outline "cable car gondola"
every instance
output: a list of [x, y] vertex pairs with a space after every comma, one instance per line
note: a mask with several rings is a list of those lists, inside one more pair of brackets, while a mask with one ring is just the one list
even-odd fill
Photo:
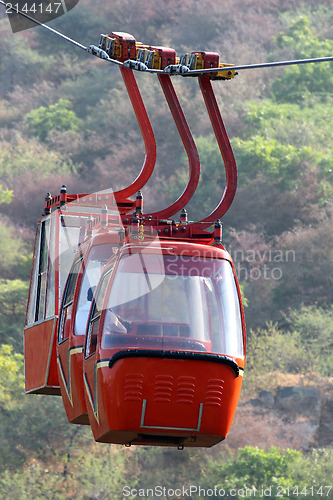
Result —
[[[213, 233], [206, 229], [229, 209], [235, 194], [237, 177], [235, 161], [208, 76], [199, 77], [200, 86], [225, 166], [226, 187], [219, 204], [210, 216], [191, 224], [184, 209], [196, 190], [200, 174], [199, 156], [169, 74], [157, 75], [189, 159], [189, 180], [183, 192], [171, 206], [154, 213], [144, 214], [142, 193], [138, 193], [135, 202], [128, 198], [149, 179], [155, 164], [156, 148], [154, 135], [132, 71], [128, 66], [120, 68], [144, 138], [146, 154], [140, 176], [127, 188], [114, 194], [68, 195], [64, 187], [60, 197], [47, 198], [44, 217], [37, 226], [42, 229], [50, 220], [55, 229], [41, 237], [37, 236], [25, 335], [26, 379], [27, 392], [61, 394], [69, 423], [90, 424], [96, 441], [124, 444], [142, 444], [176, 446], [212, 446], [225, 438], [229, 430], [238, 401], [245, 361], [245, 323], [239, 288], [230, 256], [221, 244], [222, 228], [218, 220]], [[44, 350], [45, 338], [44, 332], [49, 321], [46, 311], [39, 316], [39, 303], [45, 295], [46, 306], [55, 288], [57, 292], [53, 314], [52, 333]], [[173, 50], [152, 47], [150, 60], [165, 69]], [[128, 35], [112, 33], [108, 39], [116, 40], [121, 49], [130, 40], [132, 49], [134, 39]], [[52, 391], [41, 368], [51, 360], [54, 379]], [[70, 268], [68, 258], [64, 259], [62, 244], [64, 238], [68, 245], [68, 255], [74, 259]], [[194, 59], [209, 62], [212, 53], [196, 53]], [[179, 223], [169, 218], [181, 210]], [[35, 364], [34, 349], [42, 362]], [[68, 231], [68, 218], [76, 229]], [[53, 258], [48, 258], [49, 247], [54, 252]], [[218, 57], [215, 53], [214, 65], [218, 65]], [[55, 373], [55, 346], [57, 369]]]
[[[194, 141], [169, 76], [164, 74], [159, 80], [189, 159], [189, 180], [181, 196], [169, 207], [148, 215], [144, 215], [142, 193], [138, 193], [135, 202], [123, 198], [132, 194], [134, 184], [113, 195], [68, 195], [63, 187], [62, 202], [56, 196], [46, 203], [46, 217], [66, 217], [73, 213], [80, 221], [80, 236], [70, 248], [74, 259], [66, 283], [62, 285], [63, 297], [55, 320], [58, 386], [69, 422], [79, 424], [90, 424], [96, 441], [130, 444], [146, 444], [180, 446], [212, 446], [227, 436], [237, 404], [245, 360], [245, 326], [240, 294], [231, 259], [221, 244], [221, 224], [216, 222], [214, 233], [204, 230], [210, 227], [212, 218], [222, 216], [228, 209], [235, 194], [236, 182], [236, 165], [208, 77], [200, 80], [200, 85], [225, 165], [226, 187], [218, 207], [206, 218], [196, 223], [188, 223], [186, 210], [181, 210], [179, 222], [164, 218], [174, 215], [194, 194], [200, 176], [200, 162]], [[146, 158], [140, 175], [144, 180], [150, 177], [155, 157], [143, 126], [146, 149]], [[131, 70], [121, 68], [130, 97], [138, 89]], [[139, 123], [147, 116], [142, 100], [140, 109], [131, 98]], [[110, 215], [106, 204], [98, 217], [98, 205], [107, 199], [109, 208], [119, 209], [119, 217]], [[26, 366], [31, 366], [32, 358], [26, 349]], [[33, 344], [41, 343], [42, 339], [35, 336]], [[80, 324], [82, 308], [86, 319]], [[162, 58], [165, 49], [158, 49]], [[48, 348], [54, 349], [53, 339]], [[150, 131], [150, 141], [155, 139]], [[28, 370], [25, 378], [29, 382]]]

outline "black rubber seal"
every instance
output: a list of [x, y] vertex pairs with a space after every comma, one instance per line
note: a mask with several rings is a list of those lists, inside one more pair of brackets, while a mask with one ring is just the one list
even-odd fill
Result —
[[127, 358], [134, 358], [144, 357], [166, 359], [176, 359], [187, 360], [206, 361], [223, 364], [229, 366], [233, 371], [236, 378], [239, 376], [239, 368], [235, 360], [227, 356], [205, 353], [196, 352], [176, 351], [157, 350], [147, 349], [131, 349], [129, 350], [125, 350], [119, 351], [112, 356], [109, 362], [109, 368], [112, 368], [117, 361]]

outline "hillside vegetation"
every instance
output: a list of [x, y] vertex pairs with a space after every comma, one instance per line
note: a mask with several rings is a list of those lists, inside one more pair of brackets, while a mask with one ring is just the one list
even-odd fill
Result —
[[[137, 491], [159, 485], [172, 489], [193, 485], [237, 491], [233, 498], [244, 498], [241, 488], [272, 488], [270, 498], [333, 498], [333, 490], [328, 489], [333, 467], [332, 444], [325, 449], [290, 450], [247, 447], [246, 437], [239, 448], [228, 448], [228, 441], [212, 450], [179, 451], [148, 448], [130, 450], [94, 444], [89, 429], [68, 425], [60, 398], [24, 396], [22, 340], [35, 223], [42, 211], [46, 192], [56, 193], [64, 183], [70, 192], [91, 192], [109, 187], [120, 189], [139, 172], [144, 156], [143, 140], [118, 69], [88, 55], [39, 28], [13, 35], [2, 7], [0, 13], [0, 285], [0, 498], [122, 498], [126, 484]], [[331, 377], [333, 366], [333, 150], [333, 66], [329, 63], [240, 72], [234, 80], [213, 83], [238, 164], [239, 180], [235, 201], [224, 219], [224, 244], [233, 257], [246, 302], [246, 316], [249, 354], [242, 395], [242, 402], [264, 387], [265, 374], [304, 375], [305, 384]], [[111, 2], [81, 0], [77, 7], [51, 24], [84, 44], [97, 43], [101, 32], [127, 31], [144, 43], [171, 46], [177, 51], [206, 50], [218, 51], [223, 61], [238, 64], [297, 58], [323, 57], [333, 54], [333, 14], [329, 0], [315, 2], [263, 0], [154, 1], [115, 0]], [[183, 148], [158, 83], [150, 74], [137, 76], [157, 139], [157, 170], [143, 192], [146, 212], [165, 207], [179, 196], [188, 179], [188, 167]], [[199, 150], [202, 172], [198, 191], [187, 208], [191, 221], [206, 216], [217, 205], [224, 188], [224, 169], [197, 82], [186, 78], [174, 81]], [[199, 498], [197, 491], [192, 490], [190, 498]], [[134, 490], [126, 496], [135, 499]]]

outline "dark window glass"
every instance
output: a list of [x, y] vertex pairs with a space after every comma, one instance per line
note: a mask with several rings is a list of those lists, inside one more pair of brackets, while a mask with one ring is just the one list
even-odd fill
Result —
[[38, 278], [39, 260], [40, 244], [41, 226], [40, 222], [37, 227], [36, 232], [35, 246], [32, 267], [32, 272], [31, 277], [29, 299], [27, 313], [27, 317], [26, 324], [29, 325], [35, 323], [36, 309], [37, 288]]
[[97, 340], [98, 333], [100, 320], [106, 291], [110, 277], [111, 269], [109, 269], [102, 278], [97, 289], [95, 297], [93, 301], [91, 310], [90, 315], [85, 348], [85, 357], [89, 357], [91, 355], [96, 352]]
[[42, 222], [41, 228], [40, 245], [40, 251], [39, 264], [37, 284], [37, 291], [36, 310], [35, 321], [39, 321], [44, 319], [46, 296], [47, 273], [48, 265], [49, 236], [50, 223], [50, 219], [46, 219], [46, 220]]
[[58, 341], [60, 343], [68, 338], [69, 335], [71, 318], [73, 302], [76, 283], [80, 272], [81, 272], [82, 261], [82, 257], [74, 263], [68, 278], [65, 290], [61, 309], [59, 322]]

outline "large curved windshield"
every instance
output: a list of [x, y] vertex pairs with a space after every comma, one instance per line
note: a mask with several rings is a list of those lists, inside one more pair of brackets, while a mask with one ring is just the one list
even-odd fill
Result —
[[238, 357], [243, 356], [243, 335], [239, 300], [233, 272], [230, 263], [226, 260], [198, 257], [145, 254], [143, 259], [141, 253], [122, 257], [112, 283], [105, 316], [102, 338], [102, 348], [120, 348], [129, 347], [184, 350], [217, 353]]

